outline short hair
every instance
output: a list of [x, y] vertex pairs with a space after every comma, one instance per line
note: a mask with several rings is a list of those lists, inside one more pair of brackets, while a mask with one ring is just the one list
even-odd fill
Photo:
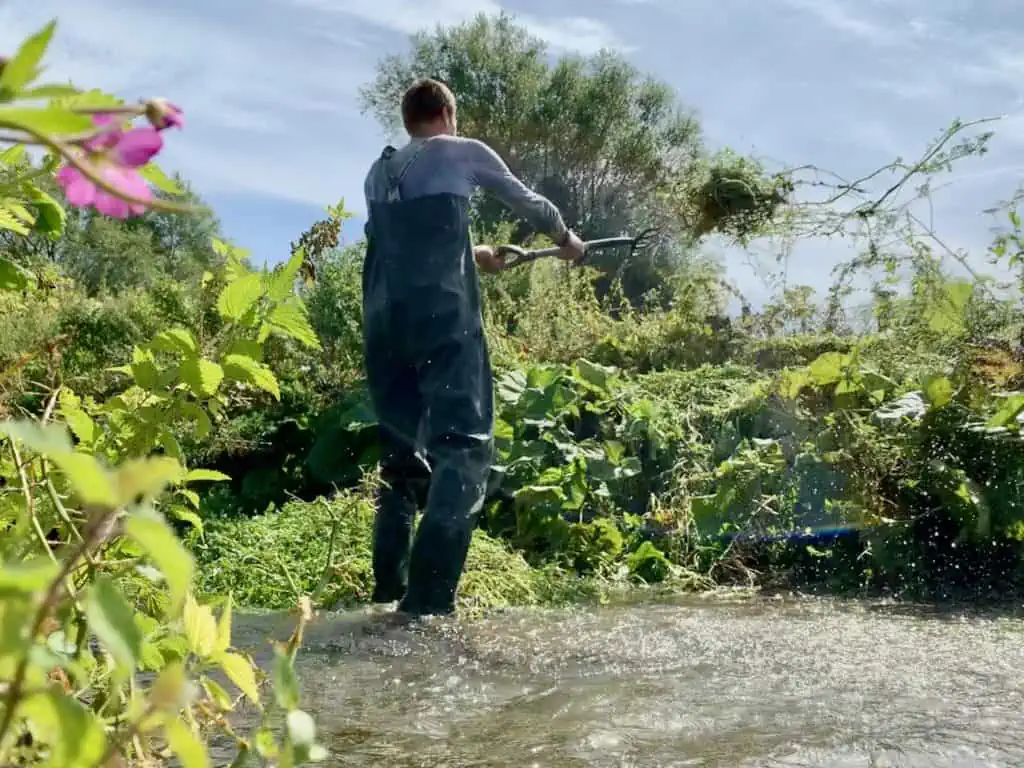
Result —
[[422, 78], [415, 81], [404, 93], [401, 104], [402, 119], [405, 127], [410, 133], [417, 127], [430, 122], [443, 114], [446, 110], [454, 116], [456, 109], [456, 103], [454, 95], [450, 89], [441, 81], [429, 78]]

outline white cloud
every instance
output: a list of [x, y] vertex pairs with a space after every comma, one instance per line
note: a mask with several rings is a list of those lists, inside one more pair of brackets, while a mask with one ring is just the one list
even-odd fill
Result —
[[854, 6], [863, 10], [863, 4], [859, 3], [855, 6], [842, 0], [784, 0], [785, 4], [813, 16], [825, 26], [877, 45], [895, 45], [901, 41], [906, 42], [906, 35], [901, 31], [883, 23], [861, 12], [854, 11]]
[[[406, 35], [437, 26], [449, 26], [469, 21], [479, 14], [496, 14], [509, 8], [495, 0], [437, 0], [427, 3], [422, 0], [289, 0], [294, 6], [340, 16], [350, 16], [366, 23]], [[573, 50], [588, 54], [607, 47], [625, 51], [628, 47], [607, 24], [593, 18], [576, 16], [562, 16], [540, 17], [528, 14], [514, 14], [519, 23], [557, 50]]]

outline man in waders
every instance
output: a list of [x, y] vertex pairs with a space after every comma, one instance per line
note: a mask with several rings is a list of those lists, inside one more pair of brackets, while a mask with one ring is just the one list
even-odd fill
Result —
[[[369, 387], [378, 420], [383, 484], [378, 497], [373, 549], [374, 603], [399, 601], [398, 612], [412, 616], [452, 613], [476, 517], [483, 504], [492, 457], [493, 435], [492, 374], [484, 335], [475, 262], [485, 271], [498, 271], [503, 265], [491, 248], [471, 244], [469, 202], [478, 187], [490, 192], [562, 247], [561, 257], [574, 262], [583, 256], [583, 243], [565, 225], [557, 208], [518, 180], [495, 152], [479, 141], [456, 136], [456, 99], [441, 82], [426, 79], [415, 82], [402, 97], [402, 118], [411, 140], [402, 148], [387, 147], [369, 171], [364, 187], [368, 206], [367, 247], [363, 276], [364, 348]], [[425, 512], [412, 542], [413, 521], [419, 508]]]

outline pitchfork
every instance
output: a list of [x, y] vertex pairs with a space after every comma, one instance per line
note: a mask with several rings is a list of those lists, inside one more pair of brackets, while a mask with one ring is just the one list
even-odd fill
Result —
[[[648, 228], [635, 237], [623, 236], [592, 240], [584, 243], [584, 257], [575, 263], [580, 266], [585, 260], [588, 252], [615, 247], [629, 246], [631, 255], [639, 248], [645, 246], [658, 228]], [[555, 247], [533, 250], [525, 250], [517, 246], [506, 244], [497, 247], [495, 251], [496, 255], [504, 258], [504, 265], [506, 269], [539, 259], [560, 254], [561, 248]]]

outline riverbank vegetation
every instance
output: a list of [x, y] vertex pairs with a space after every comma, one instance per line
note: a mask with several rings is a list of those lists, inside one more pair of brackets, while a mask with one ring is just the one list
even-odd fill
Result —
[[[989, 125], [954, 123], [915, 162], [899, 162], [856, 180], [834, 179], [811, 167], [769, 171], [754, 159], [712, 149], [672, 91], [611, 53], [550, 61], [542, 44], [505, 17], [481, 19], [415, 37], [409, 54], [384, 60], [362, 95], [367, 112], [391, 126], [396, 95], [414, 75], [426, 72], [447, 80], [460, 98], [460, 128], [491, 143], [525, 181], [553, 199], [585, 238], [657, 227], [653, 244], [632, 254], [605, 252], [579, 270], [549, 260], [482, 279], [487, 332], [495, 367], [498, 457], [461, 593], [465, 608], [575, 601], [633, 584], [695, 589], [740, 583], [937, 599], [1011, 595], [1024, 578], [1024, 349], [1022, 345], [1024, 237], [1013, 200], [998, 209], [1000, 229], [985, 253], [953, 252], [916, 216], [931, 179], [986, 150]], [[0, 603], [0, 758], [62, 742], [57, 725], [117, 734], [80, 748], [150, 754], [152, 731], [189, 765], [199, 727], [224, 726], [243, 752], [300, 762], [323, 754], [300, 707], [290, 664], [302, 635], [277, 651], [273, 699], [284, 720], [241, 737], [217, 718], [236, 703], [206, 671], [218, 668], [253, 702], [261, 701], [253, 667], [230, 646], [230, 610], [292, 608], [340, 608], [365, 602], [371, 587], [369, 548], [375, 475], [374, 419], [361, 373], [360, 242], [343, 243], [344, 204], [328, 208], [273, 269], [262, 270], [231, 244], [185, 181], [144, 168], [159, 191], [148, 213], [123, 220], [68, 204], [69, 188], [54, 177], [62, 148], [39, 137], [87, 132], [98, 107], [159, 121], [172, 113], [162, 101], [130, 107], [97, 93], [49, 89], [50, 111], [7, 106], [27, 97], [35, 62], [15, 57], [0, 74], [0, 123], [24, 137], [0, 155], [0, 400], [3, 415]], [[769, 301], [755, 308], [731, 285], [705, 246], [711, 236], [734, 242], [852, 235], [859, 248], [820, 297], [811, 286], [782, 283]], [[126, 667], [156, 672], [177, 697], [187, 673], [203, 687], [184, 720], [159, 718], [122, 674]], [[533, 243], [525, 227], [483, 197], [473, 207], [478, 241]], [[42, 142], [54, 152], [42, 163], [21, 145]], [[18, 702], [34, 727], [15, 732]], [[89, 690], [89, 708], [71, 706], [77, 689]], [[87, 626], [106, 650], [93, 656]], [[38, 37], [18, 57], [43, 52]], [[855, 311], [854, 288], [867, 300]]]

